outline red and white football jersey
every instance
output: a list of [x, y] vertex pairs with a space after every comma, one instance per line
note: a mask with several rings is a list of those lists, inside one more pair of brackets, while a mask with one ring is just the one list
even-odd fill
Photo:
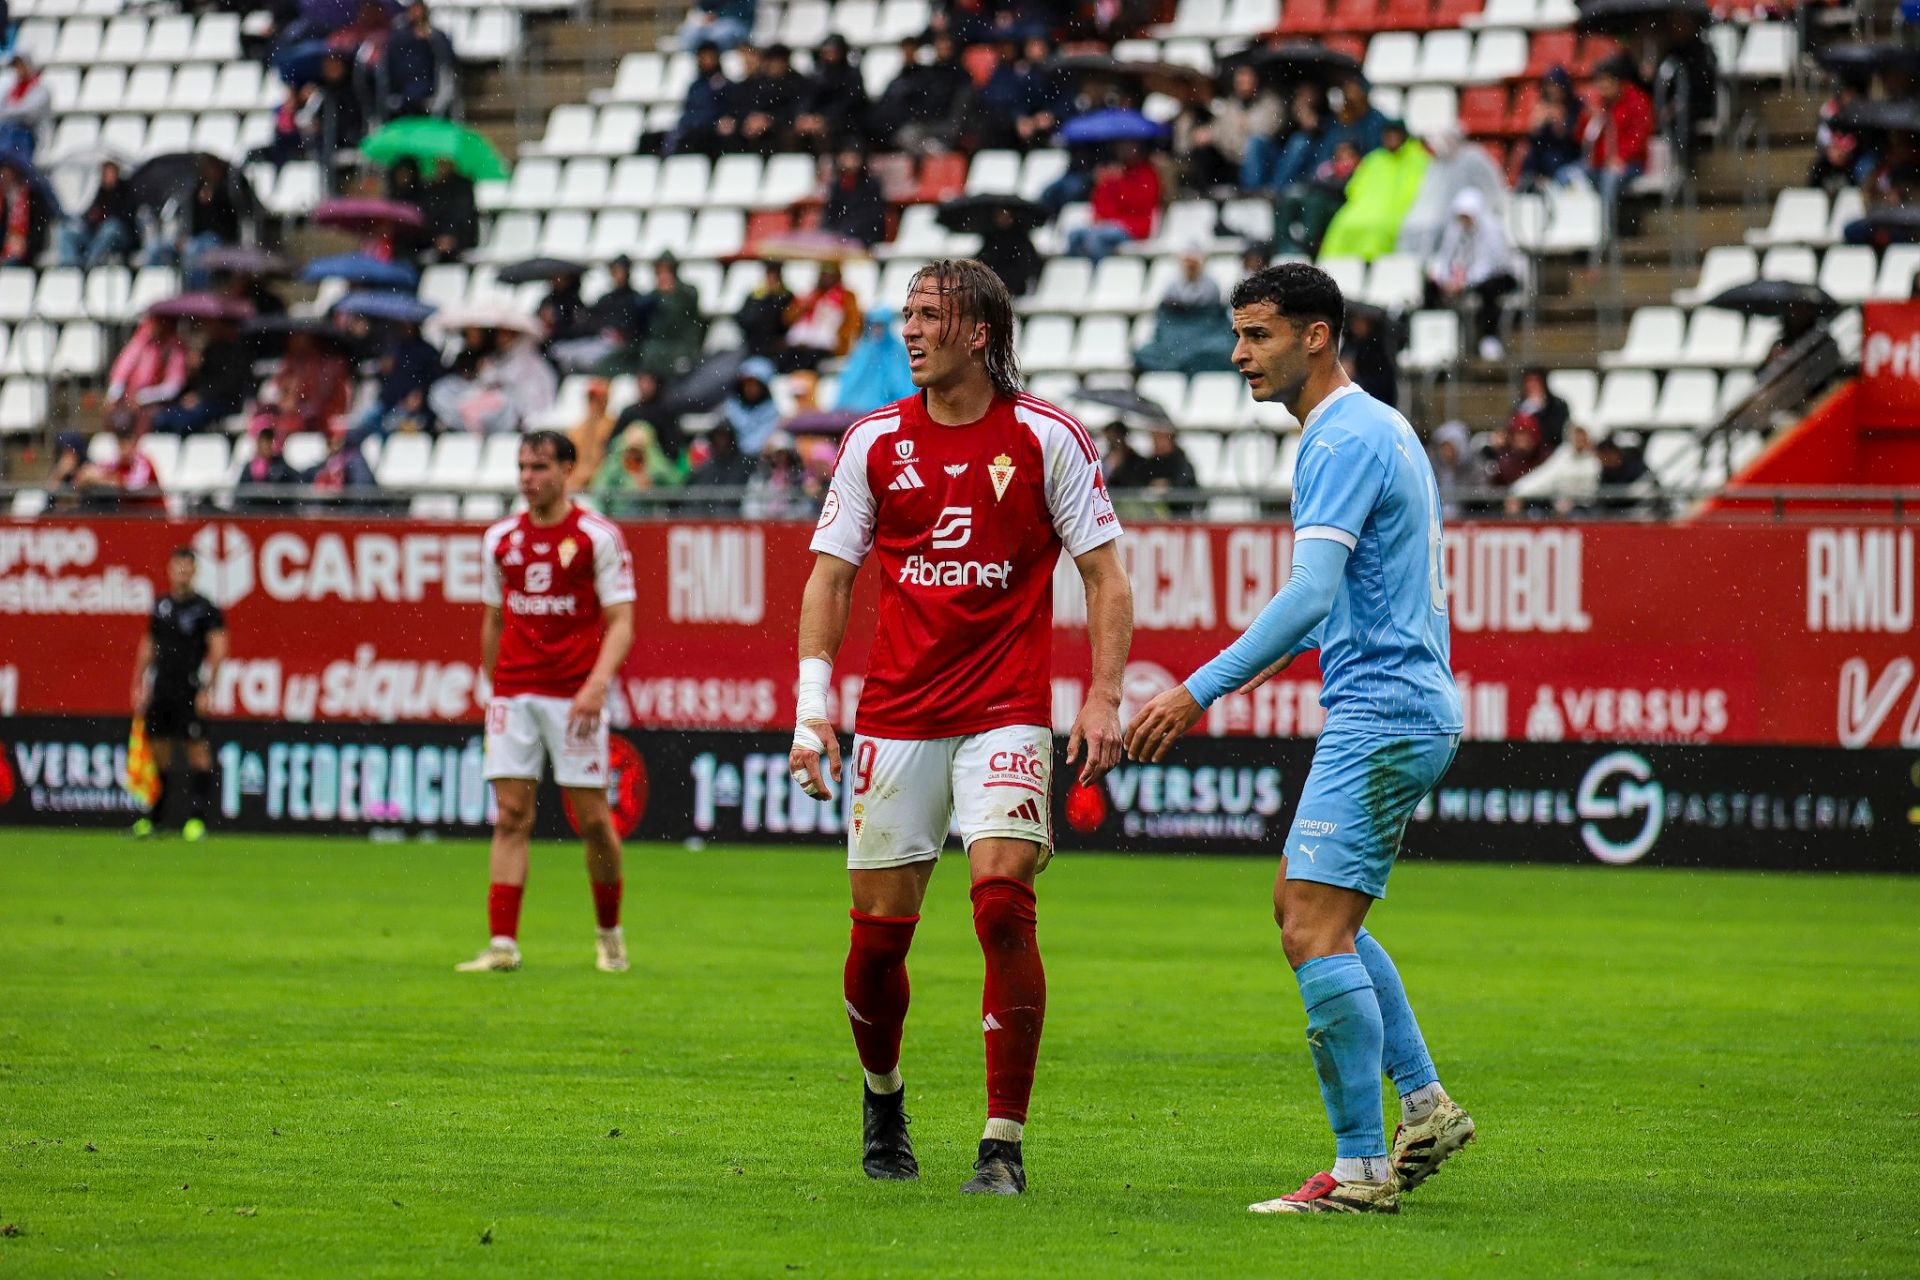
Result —
[[502, 609], [504, 624], [493, 680], [493, 694], [499, 698], [525, 694], [572, 698], [592, 671], [602, 638], [603, 608], [636, 599], [631, 557], [623, 535], [610, 521], [577, 505], [559, 522], [550, 526], [536, 526], [525, 512], [496, 523], [484, 534], [482, 602]]
[[882, 577], [878, 625], [856, 721], [857, 732], [873, 737], [918, 740], [963, 736], [1011, 725], [1051, 725], [1052, 574], [1062, 547], [1076, 557], [1120, 536], [1119, 524], [1101, 475], [1098, 453], [1086, 428], [1058, 408], [1033, 397], [1001, 398], [975, 423], [953, 426], [933, 422], [917, 393], [854, 423], [844, 440], [811, 548], [859, 565], [876, 552]]

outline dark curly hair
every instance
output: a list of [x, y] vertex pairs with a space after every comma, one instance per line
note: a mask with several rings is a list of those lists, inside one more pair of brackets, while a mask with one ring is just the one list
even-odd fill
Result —
[[1248, 276], [1234, 288], [1230, 301], [1231, 308], [1238, 309], [1263, 302], [1271, 304], [1279, 315], [1300, 325], [1321, 320], [1328, 324], [1333, 343], [1340, 342], [1344, 326], [1344, 300], [1339, 286], [1328, 273], [1310, 264], [1291, 262], [1267, 267]]

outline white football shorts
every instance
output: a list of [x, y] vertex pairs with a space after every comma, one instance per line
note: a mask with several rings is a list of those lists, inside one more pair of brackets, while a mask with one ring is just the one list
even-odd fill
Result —
[[603, 788], [608, 785], [609, 727], [603, 714], [596, 730], [586, 735], [572, 734], [569, 722], [570, 698], [524, 694], [490, 700], [486, 722], [484, 775], [487, 780], [507, 778], [539, 781], [550, 758], [556, 783], [563, 788]]
[[1027, 839], [1041, 847], [1040, 867], [1052, 856], [1050, 793], [1052, 734], [1046, 727], [1009, 726], [967, 736], [928, 740], [893, 740], [856, 735], [847, 773], [853, 801], [848, 829], [848, 869], [877, 870], [938, 859], [950, 829], [957, 826], [964, 848], [983, 838]]

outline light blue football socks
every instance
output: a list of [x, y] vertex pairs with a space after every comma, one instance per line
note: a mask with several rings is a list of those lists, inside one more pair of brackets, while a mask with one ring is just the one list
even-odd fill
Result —
[[1336, 1137], [1336, 1177], [1345, 1180], [1385, 1180], [1387, 1151], [1380, 1086], [1383, 1045], [1382, 1013], [1367, 967], [1357, 954], [1349, 953], [1314, 958], [1294, 972], [1308, 1016], [1307, 1035], [1327, 1113]]
[[1407, 997], [1403, 983], [1389, 955], [1363, 926], [1355, 935], [1356, 951], [1374, 990], [1383, 1030], [1383, 1065], [1398, 1093], [1404, 1097], [1438, 1081], [1437, 1072]]

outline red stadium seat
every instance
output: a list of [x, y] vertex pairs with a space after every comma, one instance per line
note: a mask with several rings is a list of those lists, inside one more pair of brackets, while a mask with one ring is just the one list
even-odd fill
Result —
[[1320, 43], [1329, 50], [1349, 55], [1356, 62], [1364, 62], [1366, 50], [1366, 39], [1360, 36], [1349, 34], [1336, 34], [1325, 37]]
[[1277, 30], [1281, 34], [1291, 36], [1321, 35], [1331, 28], [1330, 0], [1289, 0], [1282, 8], [1282, 18]]
[[1380, 0], [1335, 0], [1330, 22], [1332, 29], [1339, 32], [1369, 33], [1380, 29], [1381, 17]]
[[1436, 0], [1432, 20], [1433, 27], [1442, 29], [1460, 27], [1466, 17], [1480, 13], [1483, 8], [1484, 0]]
[[1461, 91], [1459, 102], [1459, 125], [1464, 132], [1478, 138], [1498, 137], [1510, 132], [1509, 121], [1508, 92], [1504, 85], [1468, 86]]
[[1423, 31], [1433, 26], [1432, 0], [1386, 0], [1379, 21], [1380, 29], [1387, 30]]
[[1513, 95], [1507, 125], [1505, 131], [1517, 135], [1523, 135], [1531, 133], [1534, 111], [1541, 97], [1539, 81], [1524, 81], [1518, 85]]
[[1584, 80], [1592, 76], [1599, 64], [1621, 52], [1621, 46], [1610, 37], [1594, 35], [1585, 37], [1581, 40], [1576, 64], [1570, 68], [1577, 79]]
[[1553, 66], [1563, 66], [1572, 71], [1576, 54], [1577, 37], [1572, 30], [1539, 31], [1533, 36], [1530, 59], [1525, 74], [1532, 79], [1543, 78]]
[[793, 229], [791, 214], [785, 209], [753, 211], [748, 214], [746, 240], [748, 245], [754, 245], [768, 238], [784, 235]]
[[963, 193], [967, 175], [967, 157], [957, 154], [930, 155], [922, 162], [917, 189], [913, 199], [914, 203], [938, 203], [957, 197]]
[[990, 45], [981, 44], [967, 47], [962, 56], [962, 60], [976, 86], [984, 86], [990, 78], [999, 61], [997, 49]]

